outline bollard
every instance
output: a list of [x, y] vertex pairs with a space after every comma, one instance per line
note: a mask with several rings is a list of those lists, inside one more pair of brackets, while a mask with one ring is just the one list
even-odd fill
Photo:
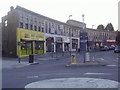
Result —
[[34, 56], [35, 55], [31, 54], [29, 56], [29, 63], [33, 63], [34, 61]]
[[75, 55], [71, 55], [72, 57], [71, 58], [71, 62], [72, 64], [76, 64], [76, 62]]
[[90, 57], [89, 52], [86, 52], [86, 61], [90, 61]]

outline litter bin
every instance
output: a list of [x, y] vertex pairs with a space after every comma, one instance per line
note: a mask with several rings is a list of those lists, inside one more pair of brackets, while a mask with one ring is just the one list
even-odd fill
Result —
[[29, 63], [33, 63], [34, 61], [34, 56], [35, 55], [31, 54], [29, 56]]

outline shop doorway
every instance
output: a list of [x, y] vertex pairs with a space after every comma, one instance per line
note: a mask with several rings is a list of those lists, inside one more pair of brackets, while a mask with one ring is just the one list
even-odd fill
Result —
[[54, 52], [54, 38], [52, 37], [48, 37], [46, 40], [46, 52]]
[[42, 41], [35, 41], [35, 54], [43, 54], [44, 52], [44, 42]]
[[62, 52], [63, 51], [62, 44], [63, 43], [56, 43], [56, 52]]

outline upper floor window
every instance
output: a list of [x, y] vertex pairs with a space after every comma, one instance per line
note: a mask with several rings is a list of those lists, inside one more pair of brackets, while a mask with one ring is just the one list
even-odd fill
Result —
[[36, 32], [37, 30], [37, 26], [35, 24], [34, 29]]
[[44, 27], [42, 27], [42, 32], [44, 32]]
[[41, 29], [39, 25], [38, 27], [38, 31], [41, 31]]
[[7, 27], [8, 23], [6, 19], [5, 22], [5, 27]]
[[25, 24], [25, 29], [28, 29], [28, 24]]
[[33, 25], [30, 25], [30, 30], [33, 30]]
[[20, 22], [20, 28], [23, 28], [23, 22]]
[[45, 28], [47, 34], [48, 32], [48, 25], [46, 21], [45, 23]]

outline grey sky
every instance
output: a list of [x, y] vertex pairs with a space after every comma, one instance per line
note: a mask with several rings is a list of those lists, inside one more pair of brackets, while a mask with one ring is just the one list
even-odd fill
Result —
[[0, 18], [1, 17], [7, 14], [7, 13], [10, 9], [10, 5], [11, 6], [17, 7], [15, 6], [18, 5], [30, 10], [34, 11], [35, 12], [46, 16], [60, 21], [65, 22], [68, 20], [69, 15], [72, 15], [71, 19], [72, 19], [83, 22], [82, 21], [82, 14], [85, 14], [85, 23], [86, 23], [88, 28], [92, 28], [92, 25], [96, 25], [93, 27], [96, 28], [99, 24], [103, 24], [105, 26], [110, 22], [112, 23], [116, 31], [117, 28], [118, 30], [118, 1], [120, 0], [1, 0], [2, 2], [0, 4], [0, 12], [3, 12], [0, 14]]

